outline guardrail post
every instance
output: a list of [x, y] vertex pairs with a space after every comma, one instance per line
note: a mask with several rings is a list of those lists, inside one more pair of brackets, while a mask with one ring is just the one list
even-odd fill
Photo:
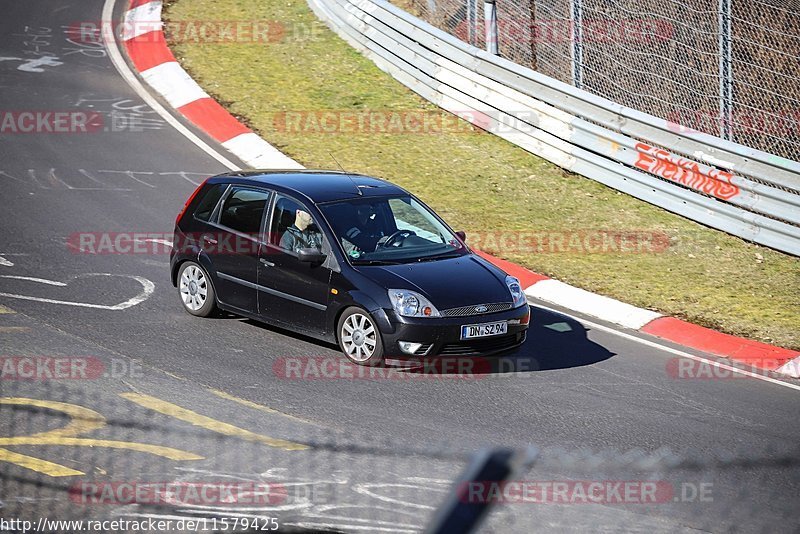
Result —
[[495, 0], [484, 0], [484, 19], [485, 33], [486, 51], [491, 54], [495, 55], [499, 55], [498, 48], [498, 29], [496, 3]]

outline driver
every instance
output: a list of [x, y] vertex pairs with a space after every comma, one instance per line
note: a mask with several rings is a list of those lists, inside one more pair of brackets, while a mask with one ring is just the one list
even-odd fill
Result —
[[295, 221], [293, 225], [288, 227], [281, 239], [280, 244], [281, 248], [297, 253], [301, 248], [314, 248], [321, 251], [322, 236], [313, 223], [313, 219], [309, 213], [297, 208]]
[[343, 235], [342, 240], [345, 251], [349, 254], [354, 251], [374, 251], [382, 238], [385, 238], [385, 234], [378, 223], [374, 206], [367, 204], [359, 204], [356, 208], [356, 224], [347, 230]]

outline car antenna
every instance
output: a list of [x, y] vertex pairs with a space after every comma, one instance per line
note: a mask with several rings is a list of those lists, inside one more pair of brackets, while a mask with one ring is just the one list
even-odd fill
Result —
[[332, 158], [336, 163], [344, 174], [348, 177], [353, 184], [359, 196], [363, 196], [363, 193], [360, 188], [353, 179], [351, 175], [346, 171], [334, 156], [332, 152], [329, 151], [329, 153]]

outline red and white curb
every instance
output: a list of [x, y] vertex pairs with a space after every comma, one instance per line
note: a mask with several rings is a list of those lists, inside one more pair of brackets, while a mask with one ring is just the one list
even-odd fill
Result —
[[173, 107], [191, 122], [221, 144], [228, 151], [252, 167], [260, 169], [299, 169], [304, 167], [279, 151], [241, 123], [214, 100], [184, 71], [168, 48], [163, 34], [161, 17], [162, 1], [131, 0], [125, 15], [121, 38], [131, 61], [143, 79]]
[[[265, 169], [300, 169], [304, 167], [279, 151], [241, 123], [211, 98], [180, 66], [166, 44], [162, 29], [160, 1], [130, 0], [121, 37], [131, 61], [147, 83], [185, 117], [223, 145], [227, 150], [254, 168]], [[611, 298], [595, 294], [533, 272], [510, 262], [479, 252], [484, 257], [519, 279], [528, 297], [544, 301], [630, 329], [649, 334], [680, 345], [740, 362], [748, 366], [794, 378], [800, 378], [800, 353], [763, 343], [725, 334], [652, 311], [636, 307]]]
[[544, 301], [630, 329], [649, 334], [680, 345], [734, 360], [748, 366], [793, 378], [800, 378], [800, 356], [798, 352], [759, 342], [722, 333], [653, 311], [640, 308], [563, 283], [533, 272], [510, 262], [479, 252], [484, 257], [519, 279], [528, 297]]

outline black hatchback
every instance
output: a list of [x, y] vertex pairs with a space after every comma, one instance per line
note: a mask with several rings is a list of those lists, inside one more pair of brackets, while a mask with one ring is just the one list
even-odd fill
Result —
[[351, 361], [363, 365], [380, 365], [385, 357], [481, 356], [511, 349], [523, 343], [531, 315], [519, 281], [468, 249], [463, 232], [455, 232], [419, 199], [398, 186], [372, 177], [329, 171], [252, 171], [229, 173], [210, 178], [191, 195], [176, 221], [174, 245], [170, 259], [172, 282], [178, 289], [182, 304], [190, 314], [206, 317], [220, 309], [335, 343]]

